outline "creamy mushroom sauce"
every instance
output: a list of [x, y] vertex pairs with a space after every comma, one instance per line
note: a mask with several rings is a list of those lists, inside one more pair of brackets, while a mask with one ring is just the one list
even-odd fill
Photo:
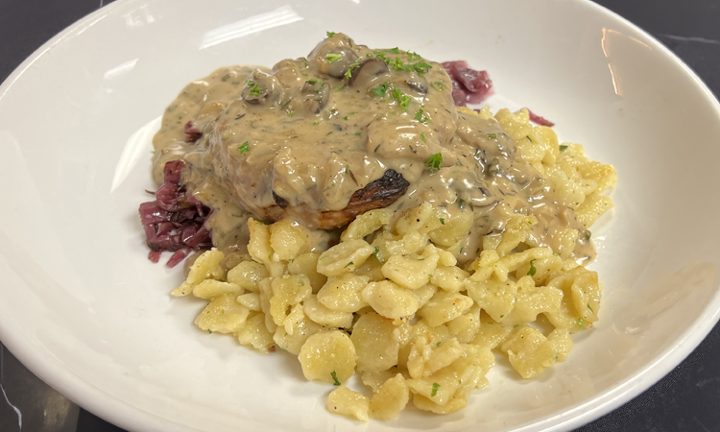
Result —
[[[268, 221], [269, 209], [278, 207], [273, 192], [289, 203], [284, 215], [305, 226], [317, 247], [327, 247], [333, 236], [318, 228], [318, 213], [345, 209], [353, 193], [393, 169], [411, 183], [405, 194], [390, 206], [395, 210], [406, 210], [426, 200], [445, 210], [449, 216], [469, 207], [474, 213], [474, 222], [458, 260], [463, 263], [473, 259], [482, 247], [482, 235], [502, 232], [509, 217], [515, 213], [536, 215], [539, 223], [533, 227], [531, 242], [557, 249], [558, 230], [570, 227], [580, 231], [574, 258], [581, 260], [594, 258], [594, 248], [570, 209], [557, 204], [549, 184], [531, 164], [518, 159], [515, 143], [502, 129], [497, 121], [457, 112], [451, 94], [451, 81], [441, 65], [399, 49], [374, 50], [358, 44], [344, 34], [338, 33], [322, 41], [306, 58], [280, 60], [272, 69], [250, 66], [232, 66], [218, 69], [208, 77], [189, 83], [165, 112], [160, 131], [154, 136], [153, 180], [161, 184], [163, 167], [166, 161], [182, 159], [188, 164], [182, 179], [194, 196], [215, 210], [205, 224], [212, 229], [214, 245], [224, 251], [244, 250], [248, 240], [246, 224], [249, 216]], [[203, 135], [197, 142], [188, 142], [184, 127], [188, 121]], [[443, 162], [437, 167], [428, 166], [427, 160], [440, 153]]]

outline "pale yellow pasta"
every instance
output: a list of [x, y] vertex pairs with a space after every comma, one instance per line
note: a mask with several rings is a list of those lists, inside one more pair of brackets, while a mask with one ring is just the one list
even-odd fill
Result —
[[436, 248], [432, 245], [428, 245], [424, 250], [422, 254], [416, 257], [395, 255], [389, 258], [382, 268], [383, 275], [400, 286], [410, 289], [416, 289], [426, 284], [432, 280], [432, 274], [437, 265], [439, 258]]
[[193, 296], [204, 299], [211, 299], [222, 295], [229, 294], [239, 295], [243, 289], [239, 286], [233, 283], [220, 281], [213, 279], [206, 279], [193, 287]]
[[351, 390], [344, 386], [340, 386], [334, 390], [329, 394], [326, 406], [328, 411], [338, 414], [353, 417], [361, 421], [366, 422], [370, 420], [368, 414], [370, 402], [367, 397], [357, 392]]
[[223, 333], [233, 333], [239, 330], [246, 321], [250, 312], [247, 308], [239, 304], [235, 300], [235, 296], [231, 294], [227, 294], [216, 298], [211, 301], [196, 318], [195, 323], [199, 328], [210, 333], [214, 332]]
[[250, 292], [252, 293], [248, 293], [240, 295], [236, 298], [236, 301], [250, 310], [258, 312], [262, 311], [260, 304], [260, 299], [259, 294]]
[[317, 293], [327, 280], [327, 277], [317, 272], [317, 266], [320, 255], [314, 252], [310, 252], [298, 256], [292, 259], [287, 266], [288, 272], [293, 275], [305, 275], [310, 281], [314, 293]]
[[401, 411], [405, 408], [409, 400], [409, 389], [402, 374], [398, 374], [384, 382], [377, 392], [372, 397], [369, 405], [370, 415], [373, 419], [382, 420], [390, 420], [398, 416]]
[[418, 312], [418, 316], [422, 317], [432, 328], [457, 318], [472, 307], [473, 303], [473, 299], [467, 296], [457, 293], [442, 291], [438, 291]]
[[360, 276], [348, 273], [337, 277], [330, 278], [317, 293], [317, 300], [328, 309], [341, 312], [356, 312], [367, 305], [362, 296], [362, 291], [369, 281], [369, 278], [365, 276]]
[[353, 318], [353, 314], [348, 312], [333, 311], [327, 308], [318, 301], [316, 296], [312, 295], [305, 298], [303, 303], [305, 315], [314, 322], [323, 326], [329, 327], [333, 327], [350, 329], [352, 326]]
[[547, 338], [537, 330], [531, 327], [523, 325], [515, 329], [501, 346], [501, 351], [506, 352], [513, 368], [525, 379], [536, 378], [557, 361], [565, 359], [572, 345], [566, 330], [554, 330], [551, 338]]
[[263, 353], [274, 351], [275, 344], [272, 335], [268, 330], [265, 324], [266, 321], [263, 313], [256, 313], [248, 318], [246, 322], [237, 333], [237, 337], [240, 344], [251, 347], [260, 352]]
[[288, 219], [284, 219], [269, 226], [270, 238], [270, 245], [274, 253], [273, 257], [275, 261], [280, 260], [286, 261], [295, 258], [302, 250], [306, 243], [306, 235], [300, 227], [295, 225]]
[[341, 236], [341, 241], [346, 242], [352, 240], [362, 239], [380, 229], [382, 226], [390, 223], [393, 213], [391, 209], [384, 208], [369, 211], [358, 216], [348, 226]]
[[[486, 106], [479, 113], [459, 107], [458, 112], [497, 122], [515, 142], [519, 161], [532, 164], [539, 174], [539, 188], [552, 189], [556, 200], [566, 207], [550, 225], [541, 212], [536, 216], [520, 213], [511, 205], [499, 206], [494, 214], [500, 223], [477, 220], [471, 205], [462, 205], [460, 195], [456, 207], [434, 206], [428, 201], [402, 211], [392, 207], [372, 210], [356, 217], [341, 234], [325, 234], [320, 243], [313, 232], [287, 218], [270, 225], [249, 218], [249, 255], [241, 250], [225, 254], [215, 249], [203, 253], [194, 262], [184, 283], [171, 293], [176, 296], [192, 295], [210, 301], [194, 322], [204, 332], [234, 335], [239, 343], [266, 354], [278, 348], [298, 357], [305, 378], [339, 386], [328, 395], [327, 410], [363, 421], [396, 419], [411, 398], [416, 408], [438, 414], [451, 414], [465, 407], [473, 389], [482, 389], [491, 384], [486, 375], [495, 364], [495, 351], [507, 357], [512, 368], [525, 380], [539, 377], [557, 362], [566, 360], [573, 345], [570, 334], [592, 327], [597, 320], [603, 288], [596, 273], [573, 260], [590, 239], [589, 227], [615, 204], [600, 193], [614, 186], [618, 178], [613, 167], [589, 160], [582, 146], [571, 143], [560, 145], [554, 130], [544, 126], [531, 126], [526, 108], [514, 113], [502, 109], [494, 116]], [[343, 385], [357, 371], [373, 396], [369, 398]], [[490, 232], [478, 239], [469, 235], [481, 224]], [[467, 263], [467, 247], [477, 249], [475, 259]]]
[[366, 242], [362, 240], [351, 240], [339, 244], [331, 248], [322, 254], [319, 258], [317, 266], [317, 271], [322, 274], [329, 277], [351, 272], [364, 263], [367, 258], [373, 253], [374, 249]]
[[248, 245], [248, 250], [253, 259], [266, 265], [273, 261], [273, 252], [270, 239], [270, 233], [268, 227], [263, 223], [255, 220], [249, 217], [248, 226], [250, 234], [250, 241]]
[[321, 331], [326, 330], [323, 326], [312, 321], [307, 316], [303, 316], [299, 321], [295, 321], [293, 329], [291, 332], [287, 332], [284, 326], [282, 327], [277, 327], [273, 336], [273, 339], [277, 346], [295, 355], [299, 354], [300, 350], [307, 339], [312, 335]]
[[246, 290], [254, 292], [259, 292], [258, 282], [268, 277], [269, 275], [264, 265], [253, 261], [242, 261], [230, 270], [227, 274], [227, 278], [228, 282], [234, 283]]
[[292, 276], [288, 275], [283, 277], [274, 279], [271, 283], [272, 295], [270, 299], [270, 313], [276, 325], [282, 325], [288, 315], [288, 308], [298, 304], [311, 294], [312, 289], [309, 280], [304, 275]]
[[386, 318], [397, 319], [413, 315], [418, 309], [418, 299], [413, 292], [399, 287], [390, 281], [384, 281], [380, 282], [371, 282], [362, 290], [362, 298], [367, 303], [379, 314]]
[[398, 354], [400, 342], [394, 334], [396, 328], [391, 321], [386, 319], [375, 313], [370, 312], [361, 316], [355, 324], [352, 331], [351, 339], [355, 347], [357, 355], [357, 369], [361, 372], [377, 372], [386, 370], [398, 363]]
[[191, 268], [186, 279], [179, 287], [172, 291], [172, 295], [177, 296], [185, 296], [192, 293], [193, 287], [209, 277], [219, 266], [224, 257], [223, 253], [214, 248], [209, 251], [207, 251], [202, 254], [196, 259]]
[[311, 335], [304, 343], [298, 356], [304, 376], [309, 380], [315, 380], [332, 384], [337, 382], [342, 384], [354, 374], [356, 362], [356, 355], [353, 343], [345, 332], [337, 330], [332, 330]]

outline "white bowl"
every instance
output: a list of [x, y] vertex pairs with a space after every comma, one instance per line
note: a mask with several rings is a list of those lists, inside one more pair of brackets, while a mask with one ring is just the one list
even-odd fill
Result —
[[[187, 0], [122, 0], [98, 11], [53, 38], [27, 60], [0, 87], [0, 180], [5, 204], [0, 219], [0, 338], [28, 368], [80, 405], [118, 425], [134, 431], [337, 430], [484, 430], [557, 431], [579, 426], [619, 406], [653, 384], [691, 352], [718, 320], [720, 305], [717, 270], [720, 259], [720, 202], [714, 175], [720, 155], [720, 107], [703, 83], [668, 50], [630, 23], [587, 1], [499, 0], [433, 2], [362, 0], [301, 2], [216, 0], [210, 3]], [[192, 320], [201, 303], [173, 299], [167, 294], [182, 278], [180, 270], [149, 263], [136, 208], [150, 188], [150, 140], [164, 109], [186, 83], [227, 64], [273, 64], [277, 59], [306, 55], [328, 30], [345, 32], [364, 45], [408, 48], [436, 60], [464, 59], [477, 68], [489, 70], [497, 93], [489, 102], [493, 108], [527, 106], [556, 122], [561, 139], [583, 143], [592, 158], [614, 164], [619, 174], [615, 211], [594, 230], [600, 254], [594, 267], [605, 286], [601, 320], [595, 329], [577, 337], [570, 358], [536, 381], [520, 382], [501, 359], [490, 375], [491, 388], [473, 393], [468, 409], [449, 416], [429, 416], [410, 408], [393, 422], [360, 424], [326, 413], [323, 399], [329, 387], [304, 381], [297, 361], [286, 355], [259, 356], [226, 337], [209, 337], [193, 328]]]

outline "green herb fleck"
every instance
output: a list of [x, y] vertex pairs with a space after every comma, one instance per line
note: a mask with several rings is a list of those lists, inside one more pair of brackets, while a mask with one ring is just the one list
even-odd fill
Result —
[[343, 267], [346, 268], [354, 264], [354, 262], [352, 261], [350, 262], [345, 266]]
[[407, 108], [411, 101], [411, 98], [408, 96], [403, 94], [399, 89], [395, 88], [393, 88], [393, 94], [394, 98], [398, 101], [399, 105], [403, 110], [407, 112]]
[[379, 97], [384, 97], [388, 88], [389, 88], [390, 84], [391, 83], [383, 83], [385, 84], [381, 84], [377, 87], [370, 89], [371, 92], [375, 94]]
[[534, 143], [532, 139], [528, 136], [525, 137], [532, 143]]
[[249, 145], [248, 141], [245, 141], [242, 145], [238, 147], [238, 151], [242, 154], [245, 154], [249, 152]]
[[426, 160], [425, 165], [425, 166], [429, 166], [431, 174], [435, 170], [440, 170], [440, 166], [443, 160], [442, 155], [441, 153], [436, 153], [432, 155]]
[[568, 145], [560, 145], [559, 148], [560, 151], [563, 152], [568, 148]]
[[584, 236], [585, 234], [585, 240], [590, 240], [591, 236], [592, 235], [590, 230], [585, 230]]
[[594, 313], [594, 311], [590, 305], [591, 304], [587, 304], [588, 309], [592, 310], [590, 311]]
[[414, 118], [420, 122], [421, 123], [426, 123], [428, 120], [428, 118], [423, 116], [424, 111], [422, 110], [424, 109], [419, 109], [419, 110], [415, 116]]
[[349, 120], [349, 118], [350, 117], [346, 116], [342, 119], [347, 120]]
[[439, 347], [440, 346], [442, 342], [437, 342], [436, 345], [436, 347]]
[[464, 245], [459, 251], [460, 254], [462, 254], [464, 250]]
[[445, 90], [445, 86], [440, 82], [438, 82], [436, 81], [431, 84], [433, 88], [434, 88], [439, 91], [441, 91]]
[[212, 330], [208, 329], [208, 333], [211, 334], [212, 334]]
[[398, 47], [395, 47], [395, 48], [387, 50], [385, 50], [385, 52], [393, 54], [399, 54], [401, 53]]
[[381, 259], [380, 259], [378, 254], [379, 254], [380, 249], [377, 245], [374, 249], [374, 250], [373, 254], [378, 262], [382, 265], [384, 264]]
[[530, 269], [527, 274], [528, 275], [533, 276], [535, 275], [537, 270], [535, 266], [534, 265], [534, 261], [535, 261], [534, 259], [530, 261]]
[[292, 110], [288, 113], [289, 117], [293, 117], [294, 115], [294, 110]]
[[327, 59], [329, 63], [333, 63], [341, 59], [342, 58], [342, 54], [328, 53], [330, 54], [326, 54], [325, 58]]
[[445, 225], [445, 221], [444, 218], [439, 218], [440, 221], [442, 225]]
[[332, 371], [331, 374], [332, 379], [333, 379], [335, 387], [336, 386], [340, 386], [341, 384], [337, 378], [336, 371]]
[[314, 126], [319, 125], [319, 123], [320, 122], [316, 121], [311, 124]]
[[497, 137], [495, 133], [491, 133], [487, 135], [489, 139], [496, 139]]
[[356, 132], [355, 135], [360, 136], [361, 136], [361, 132]]
[[465, 200], [461, 199], [459, 199], [458, 202], [459, 207], [461, 210], [465, 208], [466, 204], [467, 204]]
[[425, 137], [424, 133], [421, 132], [421, 139], [424, 141], [422, 142], [427, 142]]
[[577, 321], [577, 326], [578, 328], [582, 328], [585, 327], [585, 323], [583, 319], [581, 318], [580, 317]]
[[419, 60], [422, 58], [419, 54], [412, 52], [408, 52], [406, 53], [408, 56], [408, 60], [412, 62], [412, 61]]
[[351, 78], [352, 74], [352, 71], [357, 68], [358, 68], [362, 60], [361, 58], [358, 58], [355, 62], [348, 67], [348, 69], [344, 75], [347, 78]]
[[251, 88], [249, 92], [251, 96], [259, 96], [262, 94], [262, 90], [257, 83], [255, 83], [252, 81], [248, 81], [247, 84]]
[[342, 91], [346, 86], [347, 85], [342, 85], [344, 86], [338, 87], [337, 86], [336, 91]]
[[440, 386], [438, 383], [433, 383], [432, 388], [431, 396], [433, 397], [436, 396], [438, 390]]
[[337, 32], [333, 32], [327, 31], [326, 33], [328, 38], [329, 38], [333, 37], [336, 33]]

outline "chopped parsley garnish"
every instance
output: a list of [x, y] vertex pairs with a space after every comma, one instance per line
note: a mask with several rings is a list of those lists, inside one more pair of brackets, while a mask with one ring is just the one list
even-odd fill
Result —
[[590, 230], [586, 230], [584, 234], [585, 234], [585, 240], [590, 240], [591, 236], [591, 232]]
[[489, 139], [496, 139], [496, 137], [497, 137], [495, 133], [491, 133], [487, 135]]
[[528, 136], [525, 137], [532, 143], [534, 143], [532, 139]]
[[428, 118], [423, 116], [424, 112], [423, 109], [419, 109], [414, 118], [420, 122], [421, 123], [426, 123], [428, 120]]
[[348, 67], [348, 69], [344, 75], [347, 78], [351, 78], [352, 75], [352, 71], [358, 67], [359, 67], [360, 64], [362, 60], [361, 58], [358, 58], [355, 62]]
[[340, 386], [341, 384], [337, 378], [336, 371], [332, 371], [331, 374], [332, 379], [333, 379], [335, 387], [336, 386]]
[[459, 199], [458, 201], [458, 205], [461, 210], [464, 209], [467, 203], [466, 202], [464, 199]]
[[581, 318], [580, 317], [577, 321], [577, 326], [578, 328], [582, 328], [585, 327], [585, 323], [583, 319]]
[[386, 83], [382, 84], [377, 87], [370, 89], [371, 92], [375, 94], [379, 97], [384, 97], [388, 88], [389, 88], [390, 84], [391, 83]]
[[211, 334], [212, 334], [212, 330], [208, 329], [208, 333]]
[[289, 117], [293, 117], [294, 115], [294, 111], [295, 110], [291, 111], [288, 113]]
[[350, 266], [355, 264], [354, 263], [354, 262], [353, 261], [349, 262], [346, 266], [343, 267], [346, 268]]
[[421, 139], [424, 141], [422, 142], [427, 142], [425, 137], [424, 133], [421, 132]]
[[248, 81], [247, 84], [248, 87], [251, 87], [249, 93], [250, 95], [255, 96], [259, 96], [261, 95], [263, 91], [262, 90], [257, 83], [255, 83], [252, 81]]
[[590, 305], [588, 303], [587, 305], [588, 309], [590, 309], [590, 311], [594, 313], [594, 311]]
[[535, 266], [534, 265], [534, 261], [535, 261], [534, 259], [530, 261], [530, 269], [526, 275], [533, 276], [535, 275], [537, 270]]
[[432, 386], [432, 390], [431, 395], [432, 397], [436, 396], [438, 390], [440, 386], [438, 383], [433, 383]]
[[401, 53], [398, 47], [395, 47], [395, 48], [387, 50], [385, 50], [385, 52], [393, 54], [399, 54]]
[[333, 63], [341, 59], [342, 58], [342, 54], [330, 53], [328, 54], [326, 54], [325, 58], [327, 59], [329, 63]]
[[333, 37], [336, 33], [337, 32], [333, 32], [327, 31], [326, 33], [328, 38], [329, 38]]
[[560, 145], [559, 148], [560, 151], [563, 152], [568, 148], [568, 145]]
[[245, 141], [242, 145], [238, 147], [238, 151], [242, 154], [245, 154], [249, 152], [249, 142], [247, 141]]
[[374, 255], [376, 259], [381, 265], [384, 264], [380, 258], [379, 259], [379, 255], [378, 255], [380, 250], [378, 246], [377, 245], [374, 249], [373, 255]]
[[437, 82], [432, 82], [432, 87], [439, 91], [441, 91], [445, 90], [445, 86], [440, 82], [435, 81]]
[[350, 117], [346, 116], [342, 119], [347, 120], [349, 120], [349, 118]]
[[444, 218], [439, 218], [440, 221], [442, 225], [445, 225], [445, 221]]
[[503, 318], [504, 318], [505, 315], [500, 315], [501, 320]]
[[314, 79], [310, 79], [306, 82], [313, 84], [317, 83], [318, 81], [319, 80], [312, 78]]
[[428, 281], [430, 281], [433, 277], [432, 273], [431, 275], [430, 273], [428, 276]]
[[435, 153], [428, 158], [425, 163], [425, 166], [427, 166], [430, 168], [430, 172], [434, 172], [434, 170], [439, 170], [443, 159], [441, 153]]
[[413, 61], [421, 59], [422, 57], [416, 53], [412, 52], [408, 52], [406, 53], [408, 56], [408, 60], [412, 62]]
[[439, 347], [440, 346], [442, 342], [437, 342], [436, 345], [436, 347]]
[[355, 135], [357, 136], [361, 136], [361, 132], [356, 132]]
[[317, 121], [313, 122], [312, 125], [315, 125], [313, 126], [318, 125], [319, 125], [319, 122]]
[[337, 86], [336, 91], [341, 91], [348, 85], [344, 85], [340, 87], [338, 87]]
[[393, 88], [393, 94], [394, 98], [398, 101], [399, 105], [403, 110], [407, 112], [407, 107], [410, 103], [411, 102], [411, 98], [409, 96], [405, 95], [398, 89], [397, 88]]

